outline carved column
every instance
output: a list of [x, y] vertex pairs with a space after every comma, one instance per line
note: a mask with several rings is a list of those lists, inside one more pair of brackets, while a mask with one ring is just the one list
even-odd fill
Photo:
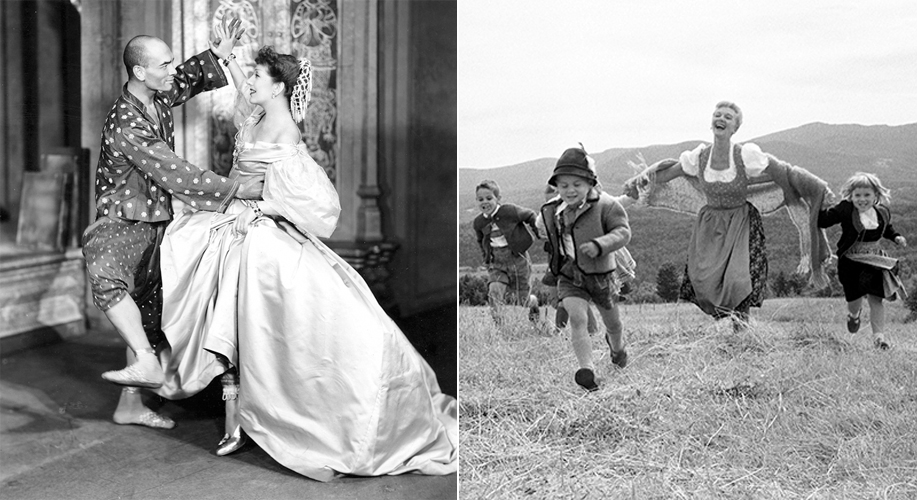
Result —
[[390, 275], [388, 265], [398, 245], [386, 240], [382, 230], [382, 213], [378, 202], [382, 193], [379, 183], [378, 152], [379, 135], [378, 54], [378, 2], [341, 2], [341, 47], [339, 107], [340, 161], [338, 190], [342, 198], [342, 221], [331, 245], [337, 252], [359, 270], [383, 305], [390, 305], [394, 299], [386, 282]]

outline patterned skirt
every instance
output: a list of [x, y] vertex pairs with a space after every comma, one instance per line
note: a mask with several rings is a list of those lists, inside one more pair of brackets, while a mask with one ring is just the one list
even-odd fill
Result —
[[729, 316], [737, 312], [747, 313], [750, 307], [762, 307], [768, 268], [762, 219], [758, 210], [748, 202], [744, 207], [733, 209], [713, 209], [705, 206], [698, 215], [689, 247], [689, 257], [680, 291], [680, 298], [694, 303], [706, 313], [717, 319]]
[[838, 278], [843, 287], [846, 301], [850, 302], [867, 295], [871, 295], [892, 301], [896, 299], [898, 295], [906, 296], [906, 290], [898, 275], [898, 260], [890, 257], [880, 248], [878, 240], [874, 242], [861, 242], [856, 244], [842, 257], [838, 261]]

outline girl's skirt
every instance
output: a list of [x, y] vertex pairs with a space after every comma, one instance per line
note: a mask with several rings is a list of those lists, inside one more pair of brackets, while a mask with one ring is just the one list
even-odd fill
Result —
[[906, 290], [898, 275], [898, 260], [889, 256], [879, 245], [879, 241], [874, 242], [859, 242], [849, 249], [838, 261], [838, 277], [843, 287], [846, 301], [850, 302], [866, 295], [871, 295], [892, 301], [896, 299], [898, 295], [906, 296]]

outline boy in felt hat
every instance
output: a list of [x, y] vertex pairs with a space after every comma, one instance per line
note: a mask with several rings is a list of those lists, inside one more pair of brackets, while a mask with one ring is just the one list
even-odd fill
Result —
[[[542, 279], [542, 283], [546, 288], [547, 303], [555, 308], [555, 315], [554, 326], [557, 331], [563, 330], [567, 325], [569, 317], [568, 313], [558, 298], [557, 293], [557, 285], [558, 277], [547, 269]], [[587, 332], [591, 335], [599, 331], [595, 315], [591, 307], [587, 307]], [[544, 194], [546, 203], [559, 196], [556, 187], [546, 183]], [[536, 225], [540, 231], [544, 231], [544, 226], [541, 214], [536, 218]], [[551, 242], [545, 241], [544, 246], [544, 250], [548, 255], [552, 254]]]
[[540, 314], [537, 297], [531, 294], [531, 262], [527, 253], [533, 242], [533, 233], [537, 238], [538, 231], [535, 225], [536, 214], [531, 210], [508, 203], [501, 203], [500, 188], [494, 180], [484, 180], [476, 188], [476, 199], [481, 212], [473, 222], [473, 227], [488, 270], [488, 296], [494, 320], [498, 325], [502, 324], [502, 308], [508, 291], [512, 296], [511, 302], [529, 307], [529, 320], [534, 323], [538, 321]]
[[573, 348], [580, 367], [575, 374], [575, 382], [587, 390], [593, 391], [598, 389], [592, 357], [592, 346], [587, 330], [587, 311], [590, 299], [597, 307], [606, 327], [606, 341], [610, 349], [612, 363], [623, 369], [627, 363], [627, 353], [624, 345], [622, 327], [615, 301], [619, 285], [615, 277], [616, 264], [615, 253], [629, 242], [631, 235], [626, 210], [615, 198], [599, 190], [594, 161], [582, 148], [570, 148], [565, 151], [558, 160], [548, 184], [556, 187], [560, 195], [541, 206], [541, 217], [551, 250], [549, 270], [558, 277], [557, 290], [559, 299], [569, 315]]

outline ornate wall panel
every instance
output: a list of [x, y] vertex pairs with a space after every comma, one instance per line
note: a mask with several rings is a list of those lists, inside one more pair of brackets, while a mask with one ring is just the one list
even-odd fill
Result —
[[[325, 168], [332, 180], [336, 179], [337, 140], [336, 127], [337, 113], [336, 90], [338, 27], [337, 5], [335, 0], [211, 0], [211, 25], [226, 16], [242, 18], [245, 33], [235, 51], [239, 63], [248, 75], [254, 68], [254, 59], [260, 46], [273, 45], [278, 52], [290, 53], [299, 58], [305, 57], [313, 63], [313, 92], [306, 119], [301, 125], [304, 139], [313, 158]], [[227, 173], [231, 167], [233, 135], [237, 132], [231, 121], [234, 94], [230, 88], [215, 92], [211, 123], [213, 142], [211, 165], [216, 172]]]
[[[225, 15], [238, 17], [243, 21], [244, 35], [234, 51], [237, 60], [247, 73], [252, 72], [258, 48], [272, 44], [277, 51], [309, 58], [313, 66], [313, 89], [306, 119], [301, 125], [303, 137], [313, 158], [325, 168], [338, 190], [342, 210], [337, 229], [327, 243], [366, 277], [379, 295], [384, 294], [380, 287], [388, 275], [386, 265], [396, 247], [382, 233], [377, 143], [378, 139], [378, 0], [174, 0], [172, 5], [173, 31], [173, 54], [181, 60], [207, 49], [211, 26]], [[184, 114], [176, 114], [176, 151], [192, 162], [225, 174], [230, 170], [235, 126], [231, 123], [235, 92], [229, 87], [197, 97], [175, 110]]]

